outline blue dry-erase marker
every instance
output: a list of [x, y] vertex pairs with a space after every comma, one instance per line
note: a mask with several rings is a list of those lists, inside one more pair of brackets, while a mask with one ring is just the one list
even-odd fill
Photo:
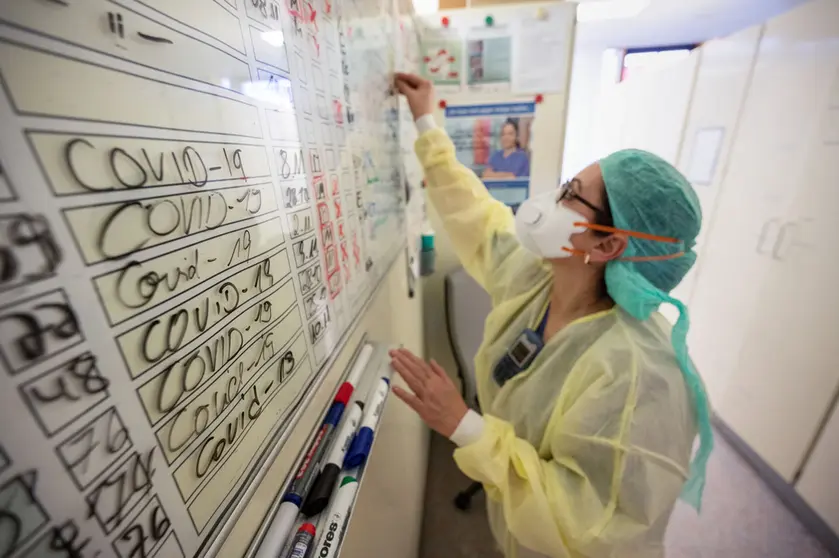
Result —
[[325, 509], [330, 499], [339, 476], [344, 458], [349, 449], [357, 428], [361, 422], [364, 405], [359, 401], [355, 401], [352, 405], [335, 441], [329, 453], [324, 461], [324, 465], [318, 475], [301, 508], [303, 515], [307, 517], [312, 517]]
[[383, 411], [384, 405], [389, 389], [389, 381], [387, 377], [382, 377], [369, 397], [365, 407], [365, 415], [360, 428], [352, 442], [346, 454], [343, 465], [345, 469], [351, 469], [363, 465], [368, 457], [373, 442], [375, 429]]

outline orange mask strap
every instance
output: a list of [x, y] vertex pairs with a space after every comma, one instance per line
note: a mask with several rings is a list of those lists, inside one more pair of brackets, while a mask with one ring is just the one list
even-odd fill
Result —
[[[670, 237], [659, 236], [640, 232], [624, 230], [606, 226], [581, 222], [577, 222], [573, 225], [591, 229], [596, 231], [623, 234], [629, 236], [646, 240], [676, 244], [681, 244], [680, 240]], [[619, 258], [618, 261], [638, 262], [651, 261], [662, 261], [679, 258], [685, 255], [685, 251], [680, 251], [676, 253], [657, 256], [646, 256]], [[575, 255], [584, 257], [588, 254], [580, 250], [563, 247], [562, 250]]]

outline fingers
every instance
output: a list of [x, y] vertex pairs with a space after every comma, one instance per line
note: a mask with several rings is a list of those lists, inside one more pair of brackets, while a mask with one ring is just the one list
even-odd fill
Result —
[[420, 413], [421, 401], [414, 395], [404, 390], [397, 386], [393, 386], [392, 390], [394, 394], [416, 412], [419, 414]]
[[406, 349], [399, 349], [397, 352], [414, 366], [422, 369], [426, 371], [428, 367], [423, 359], [419, 358], [410, 351]]
[[412, 391], [421, 395], [424, 393], [424, 376], [417, 372], [412, 364], [401, 356], [397, 354], [392, 358], [391, 365], [396, 373], [397, 372], [405, 381]]
[[405, 82], [400, 80], [396, 80], [395, 85], [396, 89], [403, 95], [408, 96], [414, 89], [409, 85]]
[[433, 373], [447, 380], [451, 380], [445, 370], [441, 367], [439, 365], [433, 358], [430, 362], [430, 367]]
[[401, 83], [405, 84], [412, 89], [415, 89], [419, 87], [423, 84], [425, 80], [419, 76], [413, 74], [398, 72], [395, 75], [397, 86]]

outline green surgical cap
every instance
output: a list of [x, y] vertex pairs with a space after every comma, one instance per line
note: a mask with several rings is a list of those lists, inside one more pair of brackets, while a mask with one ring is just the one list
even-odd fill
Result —
[[700, 446], [691, 464], [691, 473], [681, 497], [699, 511], [704, 487], [707, 461], [713, 448], [713, 433], [711, 428], [709, 406], [704, 386], [689, 357], [686, 343], [689, 321], [687, 309], [683, 303], [669, 295], [697, 260], [693, 247], [701, 225], [701, 210], [699, 201], [689, 181], [670, 163], [651, 153], [639, 150], [621, 150], [601, 160], [600, 166], [615, 228], [679, 239], [681, 244], [664, 243], [630, 237], [623, 258], [661, 256], [685, 251], [683, 256], [668, 260], [637, 262], [618, 260], [609, 262], [606, 267], [605, 278], [608, 292], [617, 304], [636, 319], [645, 320], [665, 302], [679, 309], [680, 316], [672, 331], [671, 340], [676, 358], [692, 396], [696, 412]]
[[622, 150], [599, 161], [614, 222], [616, 228], [675, 238], [683, 242], [682, 246], [666, 243], [630, 238], [625, 257], [650, 256], [659, 256], [685, 250], [685, 256], [671, 260], [647, 262], [636, 262], [631, 266], [656, 287], [668, 293], [677, 286], [695, 262], [696, 256], [692, 250], [699, 232], [702, 218], [700, 204], [691, 184], [678, 170], [665, 160], [649, 152], [638, 150]]

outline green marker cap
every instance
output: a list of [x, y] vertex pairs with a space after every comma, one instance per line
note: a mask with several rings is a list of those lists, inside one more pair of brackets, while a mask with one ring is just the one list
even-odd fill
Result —
[[340, 485], [341, 487], [352, 482], [357, 482], [357, 479], [353, 477], [348, 475], [343, 478]]

